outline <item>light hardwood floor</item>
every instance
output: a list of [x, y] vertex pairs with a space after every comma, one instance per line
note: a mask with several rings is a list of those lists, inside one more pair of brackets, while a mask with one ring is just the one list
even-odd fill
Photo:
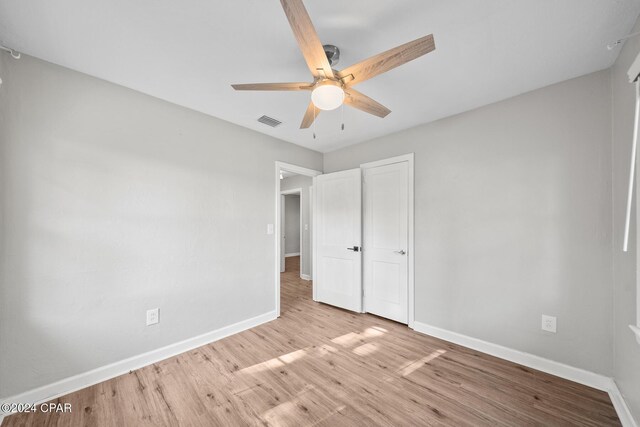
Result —
[[287, 258], [287, 272], [282, 274], [282, 316], [272, 322], [60, 398], [55, 401], [72, 404], [73, 413], [60, 415], [18, 414], [6, 418], [1, 426], [149, 426], [153, 425], [218, 426], [254, 425], [317, 426], [365, 425], [404, 426], [433, 425], [475, 426], [576, 425], [597, 426], [620, 425], [607, 393], [599, 391], [409, 330], [406, 326], [373, 316], [356, 314], [313, 302], [311, 298], [311, 282], [300, 280], [298, 269], [299, 257]]

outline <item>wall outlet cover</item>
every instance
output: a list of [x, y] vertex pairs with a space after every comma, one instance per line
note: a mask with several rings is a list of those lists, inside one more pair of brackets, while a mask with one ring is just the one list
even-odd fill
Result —
[[556, 333], [557, 331], [557, 320], [555, 316], [543, 315], [542, 314], [542, 318], [541, 329], [548, 332]]
[[146, 324], [147, 326], [159, 323], [159, 309], [157, 308], [153, 308], [155, 309], [151, 309], [147, 310], [146, 315]]

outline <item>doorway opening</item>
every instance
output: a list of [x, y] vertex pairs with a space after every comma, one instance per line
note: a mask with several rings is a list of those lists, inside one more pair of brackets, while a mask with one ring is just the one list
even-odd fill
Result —
[[276, 161], [276, 225], [275, 230], [276, 252], [276, 307], [277, 315], [280, 316], [281, 310], [281, 292], [282, 280], [295, 279], [296, 286], [312, 286], [313, 256], [313, 177], [318, 176], [322, 172]]

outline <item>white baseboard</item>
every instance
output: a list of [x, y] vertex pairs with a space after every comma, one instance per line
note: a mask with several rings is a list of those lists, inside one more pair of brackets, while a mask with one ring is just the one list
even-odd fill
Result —
[[0, 403], [41, 403], [107, 380], [193, 349], [235, 334], [273, 320], [277, 318], [277, 314], [275, 310], [195, 337], [135, 356], [83, 373], [16, 395], [5, 398], [0, 398]]
[[482, 340], [415, 321], [413, 330], [479, 351], [529, 367], [601, 390], [608, 391], [611, 387], [611, 378], [598, 374], [528, 353], [506, 347], [488, 342]]
[[300, 274], [300, 277], [301, 279], [309, 281], [312, 280], [311, 276], [306, 274]]
[[499, 345], [416, 321], [413, 322], [413, 329], [418, 332], [438, 338], [500, 358], [566, 379], [604, 391], [608, 393], [624, 427], [637, 427], [637, 426], [613, 379], [609, 377], [531, 354]]
[[623, 427], [639, 427], [635, 420], [620, 391], [618, 388], [616, 383], [612, 379], [612, 389], [608, 391], [609, 395]]
[[293, 253], [285, 253], [285, 257], [287, 257], [300, 256], [300, 252], [297, 252]]

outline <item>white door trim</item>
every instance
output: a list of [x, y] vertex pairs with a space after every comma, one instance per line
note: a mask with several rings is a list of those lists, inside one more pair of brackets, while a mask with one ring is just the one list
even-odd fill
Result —
[[[322, 174], [322, 172], [315, 170], [287, 163], [279, 161], [275, 161], [275, 173], [274, 177], [275, 181], [275, 227], [274, 234], [276, 238], [274, 239], [275, 243], [274, 265], [275, 277], [274, 283], [275, 289], [275, 300], [276, 316], [280, 318], [280, 232], [280, 199], [281, 195], [280, 184], [280, 171], [282, 170], [306, 176], [313, 177]], [[312, 252], [312, 257], [315, 255]]]
[[408, 154], [361, 164], [359, 168], [364, 169], [404, 162], [408, 162], [409, 185], [408, 192], [408, 217], [408, 288], [408, 326], [414, 330], [415, 310], [414, 300], [415, 296], [414, 251], [414, 158], [414, 152]]
[[280, 191], [280, 194], [283, 195], [292, 195], [301, 194], [302, 190], [302, 188], [295, 188], [293, 189]]
[[[313, 270], [315, 263], [314, 237], [313, 230], [315, 229], [314, 224], [314, 197], [314, 188], [312, 184], [309, 188], [309, 225], [311, 228], [309, 235], [310, 240], [311, 260], [311, 270], [309, 271], [309, 275], [301, 274], [301, 278], [304, 280], [313, 280]], [[312, 298], [314, 301], [316, 300], [315, 287], [312, 286]]]

